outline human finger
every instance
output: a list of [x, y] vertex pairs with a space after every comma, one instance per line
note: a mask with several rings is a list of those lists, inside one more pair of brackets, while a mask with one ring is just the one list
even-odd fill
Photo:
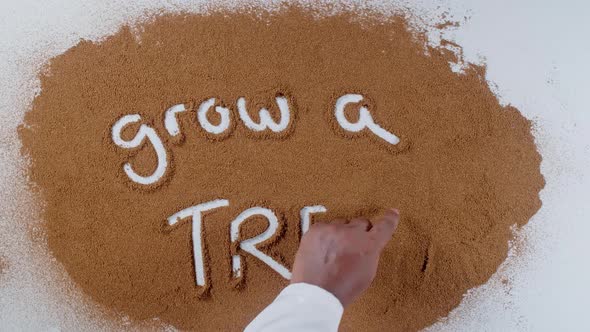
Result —
[[373, 223], [373, 228], [369, 231], [374, 234], [374, 238], [376, 239], [378, 247], [383, 248], [392, 237], [399, 223], [400, 217], [399, 211], [396, 209], [388, 209], [382, 217], [378, 218], [378, 220]]
[[330, 222], [330, 224], [348, 224], [349, 222], [349, 220], [341, 218], [337, 218], [339, 219], [335, 219]]
[[355, 227], [361, 227], [365, 230], [367, 230], [369, 228], [370, 222], [367, 218], [361, 217], [360, 217], [352, 219], [349, 223], [349, 225]]

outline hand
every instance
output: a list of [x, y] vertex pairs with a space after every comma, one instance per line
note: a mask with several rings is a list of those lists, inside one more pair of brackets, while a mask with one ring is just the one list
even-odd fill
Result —
[[334, 294], [345, 307], [369, 287], [376, 274], [380, 253], [391, 238], [396, 229], [399, 222], [399, 212], [395, 209], [390, 209], [372, 225], [366, 218], [356, 218], [350, 221], [344, 220], [336, 220], [330, 223], [315, 223], [303, 237], [295, 259], [291, 283], [306, 283], [318, 286]]

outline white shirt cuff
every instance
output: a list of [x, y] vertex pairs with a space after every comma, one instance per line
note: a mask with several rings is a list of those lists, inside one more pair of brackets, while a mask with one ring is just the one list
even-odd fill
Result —
[[245, 332], [252, 332], [281, 331], [281, 332], [302, 331], [316, 332], [337, 331], [343, 312], [343, 307], [340, 301], [331, 293], [317, 286], [304, 283], [296, 283], [286, 287], [269, 306], [265, 309], [246, 327]]
[[277, 300], [284, 297], [294, 297], [299, 304], [316, 305], [324, 311], [324, 314], [329, 314], [339, 318], [341, 318], [344, 309], [340, 301], [330, 292], [318, 286], [305, 283], [296, 283], [288, 286], [278, 295]]

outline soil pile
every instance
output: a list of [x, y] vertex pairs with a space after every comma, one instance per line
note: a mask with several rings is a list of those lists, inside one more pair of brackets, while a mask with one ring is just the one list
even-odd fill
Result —
[[[427, 46], [425, 35], [411, 30], [403, 17], [359, 19], [351, 12], [320, 18], [307, 9], [290, 8], [275, 14], [219, 12], [206, 15], [166, 15], [142, 26], [138, 35], [126, 27], [100, 43], [84, 41], [52, 60], [41, 76], [42, 89], [20, 129], [24, 152], [31, 159], [30, 175], [44, 202], [44, 226], [51, 251], [85, 293], [101, 304], [138, 320], [157, 317], [180, 328], [206, 330], [240, 330], [289, 282], [253, 256], [245, 254], [230, 244], [229, 224], [241, 211], [254, 206], [266, 206], [279, 215], [280, 234], [258, 248], [290, 269], [300, 236], [300, 208], [321, 203], [329, 212], [313, 216], [315, 221], [360, 215], [375, 216], [384, 208], [397, 207], [402, 213], [401, 225], [383, 255], [373, 287], [345, 313], [341, 328], [356, 331], [407, 331], [426, 327], [458, 305], [465, 291], [486, 281], [506, 257], [511, 225], [524, 225], [541, 206], [538, 194], [544, 185], [538, 153], [531, 132], [531, 123], [512, 107], [502, 107], [485, 81], [485, 68], [470, 65], [462, 75], [451, 71], [448, 64], [454, 57], [444, 50]], [[125, 150], [115, 145], [110, 135], [113, 124], [126, 114], [140, 114], [142, 121], [123, 130], [124, 139], [132, 139], [142, 123], [151, 126], [162, 140], [168, 154], [168, 169], [160, 183], [148, 187], [131, 183], [122, 167], [128, 161], [138, 174], [152, 174], [158, 158], [146, 140], [138, 149]], [[361, 93], [376, 123], [401, 137], [401, 144], [393, 149], [366, 130], [357, 135], [346, 135], [333, 124], [334, 99], [345, 93]], [[203, 219], [204, 258], [209, 288], [204, 293], [195, 283], [190, 221], [169, 228], [165, 219], [182, 209], [216, 199], [227, 199], [231, 205], [210, 212]], [[287, 96], [293, 117], [288, 131], [280, 135], [254, 133], [239, 120], [237, 98], [245, 97], [255, 120], [262, 105], [278, 120], [277, 95]], [[232, 124], [224, 135], [212, 135], [201, 129], [196, 115], [199, 104], [212, 97], [229, 109]], [[164, 126], [164, 112], [173, 105], [184, 103], [188, 111], [178, 116], [181, 134], [171, 138]], [[266, 220], [256, 217], [242, 227], [242, 237], [257, 235], [266, 227]], [[232, 279], [231, 255], [238, 250], [245, 265], [241, 282]], [[358, 116], [358, 107], [345, 110], [351, 122]], [[209, 112], [212, 125], [221, 121], [215, 112]]]

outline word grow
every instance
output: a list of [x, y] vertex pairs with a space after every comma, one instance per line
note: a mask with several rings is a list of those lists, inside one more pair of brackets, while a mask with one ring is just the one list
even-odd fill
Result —
[[[161, 139], [153, 128], [146, 124], [142, 124], [132, 140], [126, 140], [121, 137], [122, 132], [128, 125], [140, 122], [142, 117], [138, 114], [123, 115], [112, 127], [111, 136], [114, 143], [121, 148], [128, 149], [138, 148], [147, 139], [156, 152], [157, 160], [157, 167], [153, 173], [145, 176], [137, 174], [130, 163], [123, 164], [123, 169], [130, 180], [141, 185], [150, 185], [159, 181], [166, 173], [168, 166], [167, 152]], [[349, 122], [345, 115], [345, 109], [348, 104], [361, 102], [364, 98], [361, 94], [345, 94], [337, 99], [334, 108], [334, 116], [339, 126], [346, 131], [356, 133], [366, 129], [390, 144], [395, 145], [400, 141], [398, 137], [376, 124], [369, 110], [364, 106], [359, 107], [359, 117], [357, 122]], [[292, 120], [288, 98], [278, 95], [275, 99], [280, 112], [280, 120], [275, 123], [266, 108], [260, 108], [259, 113], [259, 122], [255, 121], [250, 117], [244, 97], [238, 98], [236, 104], [240, 121], [244, 123], [245, 127], [254, 132], [262, 132], [268, 130], [277, 133], [287, 130]], [[211, 98], [202, 102], [197, 109], [197, 120], [202, 129], [213, 135], [221, 135], [229, 129], [231, 120], [229, 108], [216, 105], [216, 98]], [[177, 116], [187, 111], [183, 103], [171, 107], [164, 112], [164, 126], [169, 136], [174, 137], [180, 134]], [[212, 124], [209, 120], [207, 115], [213, 109], [219, 114], [221, 121], [216, 125]]]

